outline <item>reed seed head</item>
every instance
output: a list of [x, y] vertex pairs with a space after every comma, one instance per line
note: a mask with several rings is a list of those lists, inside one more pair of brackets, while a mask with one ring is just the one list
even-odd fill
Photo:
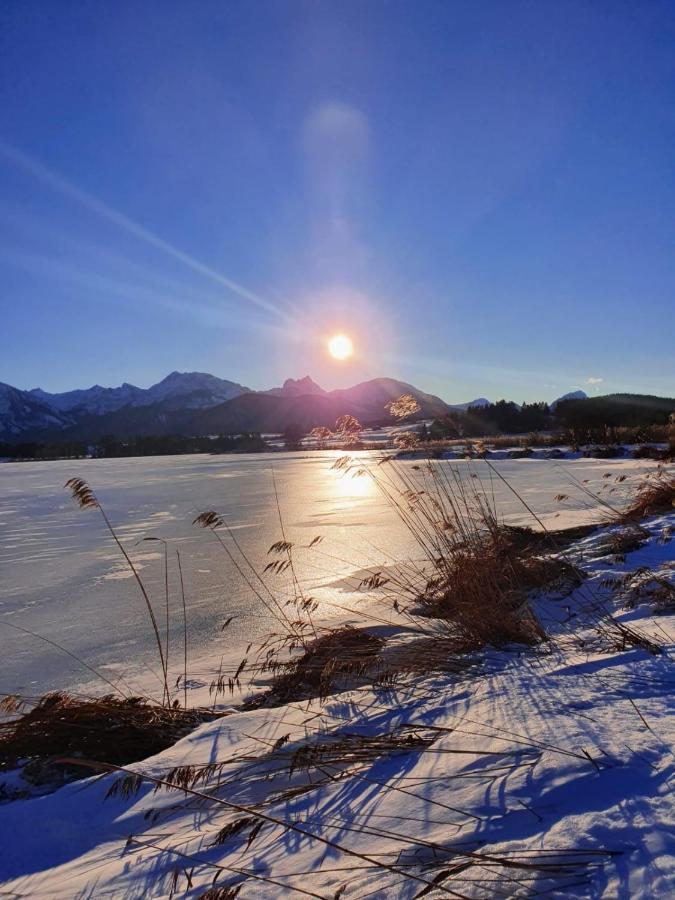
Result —
[[95, 508], [99, 508], [99, 503], [91, 488], [85, 480], [77, 477], [68, 480], [64, 487], [70, 490], [73, 499], [81, 509]]

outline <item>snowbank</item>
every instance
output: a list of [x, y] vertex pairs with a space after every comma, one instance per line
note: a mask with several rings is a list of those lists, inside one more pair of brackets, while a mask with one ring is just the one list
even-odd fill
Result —
[[[616, 599], [616, 581], [643, 567], [671, 581], [674, 513], [648, 522], [648, 541], [622, 558], [611, 546], [606, 528], [577, 543], [570, 552], [589, 577], [569, 597], [540, 597], [536, 609], [555, 639], [538, 651], [485, 652], [466, 673], [411, 679], [387, 688], [367, 685], [328, 699], [233, 714], [203, 726], [166, 751], [132, 769], [160, 780], [176, 767], [213, 766], [200, 781], [183, 772], [189, 791], [159, 790], [148, 780], [134, 793], [105, 798], [118, 776], [111, 774], [68, 785], [50, 795], [0, 806], [0, 870], [6, 895], [40, 898], [201, 896], [211, 886], [242, 885], [239, 897], [412, 898], [428, 888], [430, 896], [476, 897], [549, 895], [570, 897], [666, 897], [675, 894], [675, 846], [673, 796], [673, 615], [655, 615], [647, 595], [628, 605]], [[595, 627], [604, 605], [611, 604], [618, 620], [659, 641], [665, 650], [658, 656], [637, 647], [622, 649], [599, 640]]]

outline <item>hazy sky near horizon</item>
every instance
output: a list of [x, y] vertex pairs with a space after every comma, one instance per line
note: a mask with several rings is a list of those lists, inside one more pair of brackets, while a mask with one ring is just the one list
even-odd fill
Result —
[[[551, 399], [571, 389], [675, 394], [675, 7], [671, 2], [446, 0], [303, 0], [38, 2], [0, 5], [0, 382], [52, 390], [130, 382], [146, 387], [175, 369], [205, 371], [262, 389], [308, 373], [327, 389], [382, 375], [398, 377], [455, 402], [474, 398]], [[347, 363], [328, 359], [324, 340], [335, 331], [350, 334], [358, 351]]]

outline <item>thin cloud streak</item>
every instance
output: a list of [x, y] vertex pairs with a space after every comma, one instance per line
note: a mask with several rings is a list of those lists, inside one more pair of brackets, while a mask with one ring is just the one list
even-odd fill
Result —
[[112, 301], [129, 306], [146, 305], [151, 304], [156, 307], [204, 324], [221, 327], [235, 326], [258, 330], [268, 330], [270, 326], [251, 321], [218, 307], [213, 303], [204, 302], [193, 295], [187, 300], [180, 296], [181, 292], [151, 287], [112, 276], [106, 273], [70, 264], [61, 259], [37, 253], [4, 249], [0, 249], [0, 259], [29, 273], [70, 285], [77, 285], [86, 288], [90, 300], [100, 298], [106, 302]]
[[79, 188], [71, 182], [21, 151], [0, 140], [0, 154], [8, 161], [58, 192], [77, 202], [141, 240], [184, 264], [205, 277], [209, 278], [246, 300], [267, 311], [281, 318], [288, 318], [287, 314], [271, 303], [248, 289], [195, 259], [186, 253], [137, 223], [124, 214], [110, 207], [87, 192]]

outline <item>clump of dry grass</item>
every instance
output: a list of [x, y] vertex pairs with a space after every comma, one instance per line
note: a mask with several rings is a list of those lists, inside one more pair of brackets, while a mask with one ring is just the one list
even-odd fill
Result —
[[633, 452], [633, 458], [638, 459], [650, 459], [660, 461], [666, 461], [672, 458], [673, 454], [673, 449], [663, 448], [647, 445], [643, 445], [636, 448]]
[[586, 458], [599, 459], [612, 459], [624, 456], [626, 450], [622, 445], [608, 444], [606, 445], [596, 445], [588, 447], [582, 451], [582, 456]]
[[525, 440], [522, 436], [514, 435], [493, 435], [495, 436], [484, 437], [491, 449], [508, 449], [523, 446], [523, 441]]
[[535, 645], [546, 639], [546, 632], [529, 606], [528, 597], [532, 591], [575, 586], [582, 580], [578, 570], [558, 554], [550, 555], [555, 543], [549, 536], [548, 554], [544, 552], [545, 537], [536, 537], [532, 530], [509, 528], [500, 521], [492, 499], [476, 477], [463, 478], [455, 467], [429, 461], [411, 468], [391, 460], [384, 466], [358, 467], [347, 456], [336, 462], [335, 468], [351, 475], [372, 478], [414, 539], [422, 552], [423, 564], [411, 565], [387, 581], [396, 592], [393, 601], [396, 610], [415, 617], [432, 617], [444, 623], [444, 638], [456, 653], [472, 651], [486, 645], [500, 647], [512, 643]]
[[624, 512], [624, 520], [628, 520], [671, 512], [675, 506], [675, 475], [671, 474], [660, 466], [656, 476], [645, 481], [633, 502]]
[[198, 895], [197, 900], [234, 900], [238, 896], [243, 884], [233, 886], [211, 887], [205, 892]]
[[[142, 760], [165, 749], [203, 722], [216, 717], [211, 711], [154, 705], [141, 698], [120, 698], [110, 694], [100, 698], [80, 699], [63, 692], [53, 692], [42, 697], [32, 709], [0, 724], [0, 769], [12, 769], [27, 761], [31, 766], [25, 774], [34, 773], [39, 778], [48, 779], [50, 774], [56, 777], [59, 757], [82, 757], [116, 765]], [[89, 775], [91, 771], [80, 769], [71, 763], [68, 767], [68, 780]]]
[[481, 660], [476, 656], [458, 655], [458, 643], [445, 633], [429, 636], [415, 637], [414, 639], [387, 645], [381, 655], [381, 669], [377, 674], [379, 684], [391, 685], [410, 675], [415, 676], [433, 673], [443, 673], [462, 677], [471, 674], [478, 676], [482, 673]]
[[666, 574], [654, 571], [645, 565], [635, 570], [616, 577], [605, 579], [603, 583], [605, 587], [611, 588], [623, 602], [626, 608], [631, 609], [643, 603], [649, 604], [657, 613], [669, 613], [675, 611], [675, 586]]
[[420, 405], [413, 395], [409, 394], [405, 394], [385, 404], [385, 408], [392, 417], [400, 421], [404, 421], [411, 418], [419, 413], [421, 409]]
[[361, 678], [376, 671], [380, 651], [384, 645], [384, 640], [363, 630], [344, 626], [333, 630], [329, 630], [304, 645], [302, 654], [286, 662], [280, 662], [272, 656], [260, 667], [275, 673], [269, 690], [247, 702], [246, 708], [287, 703], [308, 696], [317, 696], [324, 698], [334, 691], [339, 682], [347, 683], [350, 679]]
[[[547, 448], [568, 447], [576, 452], [586, 447], [585, 455], [590, 457], [607, 458], [624, 455], [627, 446], [639, 445], [633, 454], [636, 458], [650, 458], [664, 460], [672, 458], [675, 451], [675, 425], [664, 425], [654, 425], [646, 427], [623, 427], [571, 428], [550, 432], [534, 432], [527, 434], [488, 434], [423, 441], [417, 445], [417, 450], [433, 455], [442, 452], [462, 450], [474, 441], [483, 442], [489, 450], [509, 450], [517, 448], [530, 451], [534, 448]], [[669, 448], [660, 448], [649, 445], [655, 443], [669, 443]]]
[[456, 550], [449, 563], [442, 566], [442, 571], [427, 582], [417, 602], [426, 615], [446, 621], [454, 635], [457, 651], [475, 650], [486, 644], [496, 647], [511, 643], [534, 645], [546, 639], [546, 633], [527, 603], [527, 594], [536, 589], [548, 591], [566, 582], [576, 586], [579, 577], [574, 568], [562, 559], [538, 556], [513, 549], [507, 541], [495, 540], [491, 534], [485, 540]]
[[387, 757], [424, 751], [438, 739], [441, 734], [436, 730], [422, 727], [412, 728], [405, 726], [394, 731], [375, 735], [364, 735], [348, 733], [342, 733], [331, 739], [304, 742], [293, 752], [289, 764], [290, 774], [299, 771], [309, 772], [315, 770], [323, 771], [327, 768], [363, 766]]
[[588, 536], [597, 530], [598, 526], [594, 524], [569, 527], [555, 530], [537, 531], [527, 526], [501, 525], [501, 532], [508, 541], [514, 550], [523, 553], [529, 551], [537, 553], [558, 552], [565, 550], [578, 541]]
[[623, 562], [627, 554], [633, 552], [643, 546], [646, 541], [647, 537], [642, 529], [636, 526], [629, 525], [618, 530], [610, 532], [596, 543], [593, 550], [593, 557], [611, 556], [614, 562]]

